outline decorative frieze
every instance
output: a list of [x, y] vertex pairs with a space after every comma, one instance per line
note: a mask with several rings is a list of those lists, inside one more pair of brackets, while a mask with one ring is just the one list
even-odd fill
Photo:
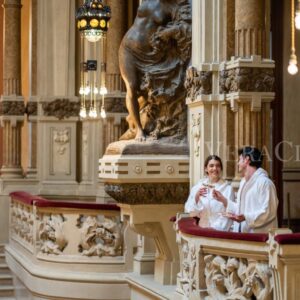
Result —
[[42, 104], [43, 114], [46, 116], [52, 116], [57, 118], [60, 120], [71, 117], [77, 117], [79, 116], [80, 104], [79, 102], [72, 102], [68, 99], [57, 99], [55, 100], [50, 102], [46, 102]]
[[109, 183], [105, 184], [105, 192], [113, 198], [119, 203], [134, 204], [180, 204], [185, 202], [189, 194], [189, 183], [165, 183]]
[[85, 216], [81, 215], [77, 221], [77, 226], [80, 230], [81, 241], [79, 247], [79, 252], [84, 256], [96, 256], [100, 257], [105, 256], [122, 256], [123, 239], [121, 229], [122, 231], [122, 224], [120, 221], [120, 217], [106, 217], [98, 218], [101, 216]]
[[145, 183], [146, 182], [171, 182], [188, 181], [189, 169], [188, 155], [113, 155], [106, 155], [101, 159], [99, 161], [99, 177], [104, 178], [107, 183], [117, 179], [118, 181], [127, 182], [132, 182], [132, 181]]
[[187, 91], [187, 98], [189, 98], [192, 100], [196, 99], [198, 95], [207, 95], [212, 93], [212, 72], [210, 71], [199, 71], [194, 67], [190, 66], [192, 67], [189, 67], [186, 73], [186, 78], [185, 83], [184, 85]]
[[38, 112], [38, 107], [37, 102], [28, 102], [26, 106], [26, 114], [29, 116], [37, 116]]
[[226, 93], [243, 92], [274, 92], [274, 84], [275, 82], [274, 69], [268, 68], [259, 68], [241, 67], [227, 70], [222, 70], [220, 73], [220, 81], [219, 79], [220, 87], [220, 93], [222, 94]]
[[23, 101], [1, 101], [0, 104], [0, 115], [3, 116], [22, 116], [24, 115], [26, 111], [25, 106]]

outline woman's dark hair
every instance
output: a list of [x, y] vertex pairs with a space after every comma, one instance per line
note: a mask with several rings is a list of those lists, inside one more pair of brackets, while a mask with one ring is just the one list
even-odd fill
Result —
[[221, 170], [223, 170], [223, 166], [222, 161], [220, 157], [216, 155], [209, 155], [206, 159], [204, 163], [204, 168], [207, 168], [208, 165], [210, 160], [215, 160], [219, 162], [220, 164]]
[[261, 151], [256, 148], [250, 146], [246, 146], [246, 147], [239, 149], [238, 151], [239, 157], [241, 154], [244, 158], [249, 157], [250, 161], [249, 165], [254, 167], [259, 168], [262, 166], [263, 156], [261, 152]]

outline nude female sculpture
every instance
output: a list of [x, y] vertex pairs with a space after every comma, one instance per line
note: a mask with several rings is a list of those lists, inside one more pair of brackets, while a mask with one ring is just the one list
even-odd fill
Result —
[[186, 69], [190, 59], [191, 51], [191, 8], [188, 0], [144, 0], [139, 7], [134, 23], [124, 37], [119, 50], [120, 70], [127, 89], [126, 104], [129, 114], [127, 118], [129, 129], [121, 138], [126, 140], [133, 139], [144, 141], [148, 136], [157, 139], [168, 137], [179, 139], [186, 135], [186, 115], [184, 82]]

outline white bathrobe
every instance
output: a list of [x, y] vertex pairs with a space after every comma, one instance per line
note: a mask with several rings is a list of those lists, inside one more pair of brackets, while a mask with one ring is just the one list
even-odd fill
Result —
[[228, 199], [227, 213], [228, 212], [245, 215], [245, 219], [242, 223], [234, 222], [233, 230], [236, 232], [261, 233], [267, 233], [269, 229], [277, 227], [277, 211], [278, 201], [275, 187], [273, 183], [269, 178], [267, 173], [264, 169], [260, 168], [255, 171], [255, 172], [250, 179], [246, 182], [244, 178], [241, 181], [237, 196], [237, 201], [235, 202]]
[[[195, 198], [195, 197], [200, 188], [205, 186], [202, 184], [208, 184], [209, 182], [208, 178], [206, 178], [201, 180], [192, 188], [188, 199], [185, 204], [185, 212], [189, 213], [193, 211], [197, 211], [200, 213], [200, 217], [199, 226], [204, 227], [210, 227], [219, 230], [228, 231], [232, 225], [232, 221], [227, 218], [222, 216], [221, 213], [226, 211], [226, 210], [223, 204], [212, 197], [212, 188], [210, 188], [206, 196], [201, 196], [197, 204]], [[224, 196], [228, 199], [234, 200], [234, 193], [232, 188], [229, 183], [221, 179], [218, 183], [214, 184], [216, 190], [220, 191]]]

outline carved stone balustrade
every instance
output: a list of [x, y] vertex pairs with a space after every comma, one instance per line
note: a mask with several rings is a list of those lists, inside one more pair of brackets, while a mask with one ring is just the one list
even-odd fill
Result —
[[180, 252], [181, 265], [177, 280], [177, 289], [173, 299], [214, 299], [218, 300], [225, 299], [254, 299], [265, 300], [269, 299], [284, 300], [295, 300], [299, 298], [300, 294], [297, 284], [300, 277], [300, 234], [292, 234], [289, 229], [276, 229], [268, 234], [252, 234], [225, 232], [202, 228], [197, 225], [196, 220], [188, 217], [179, 216], [175, 224]]
[[[135, 235], [129, 230], [126, 222], [121, 222], [120, 213], [120, 208], [113, 204], [105, 204], [53, 201], [37, 196], [33, 196], [25, 192], [12, 192], [11, 196], [10, 219], [10, 240], [6, 250], [7, 263], [12, 270], [26, 286], [27, 289], [44, 297], [61, 297], [71, 299], [86, 299], [85, 288], [89, 284], [94, 300], [97, 294], [102, 294], [105, 300], [110, 298], [108, 285], [113, 281], [119, 294], [118, 299], [129, 299], [129, 288], [125, 279], [125, 274], [132, 271], [133, 265], [133, 243]], [[63, 290], [42, 288], [42, 286], [50, 286], [52, 281], [59, 286], [65, 281]]]

